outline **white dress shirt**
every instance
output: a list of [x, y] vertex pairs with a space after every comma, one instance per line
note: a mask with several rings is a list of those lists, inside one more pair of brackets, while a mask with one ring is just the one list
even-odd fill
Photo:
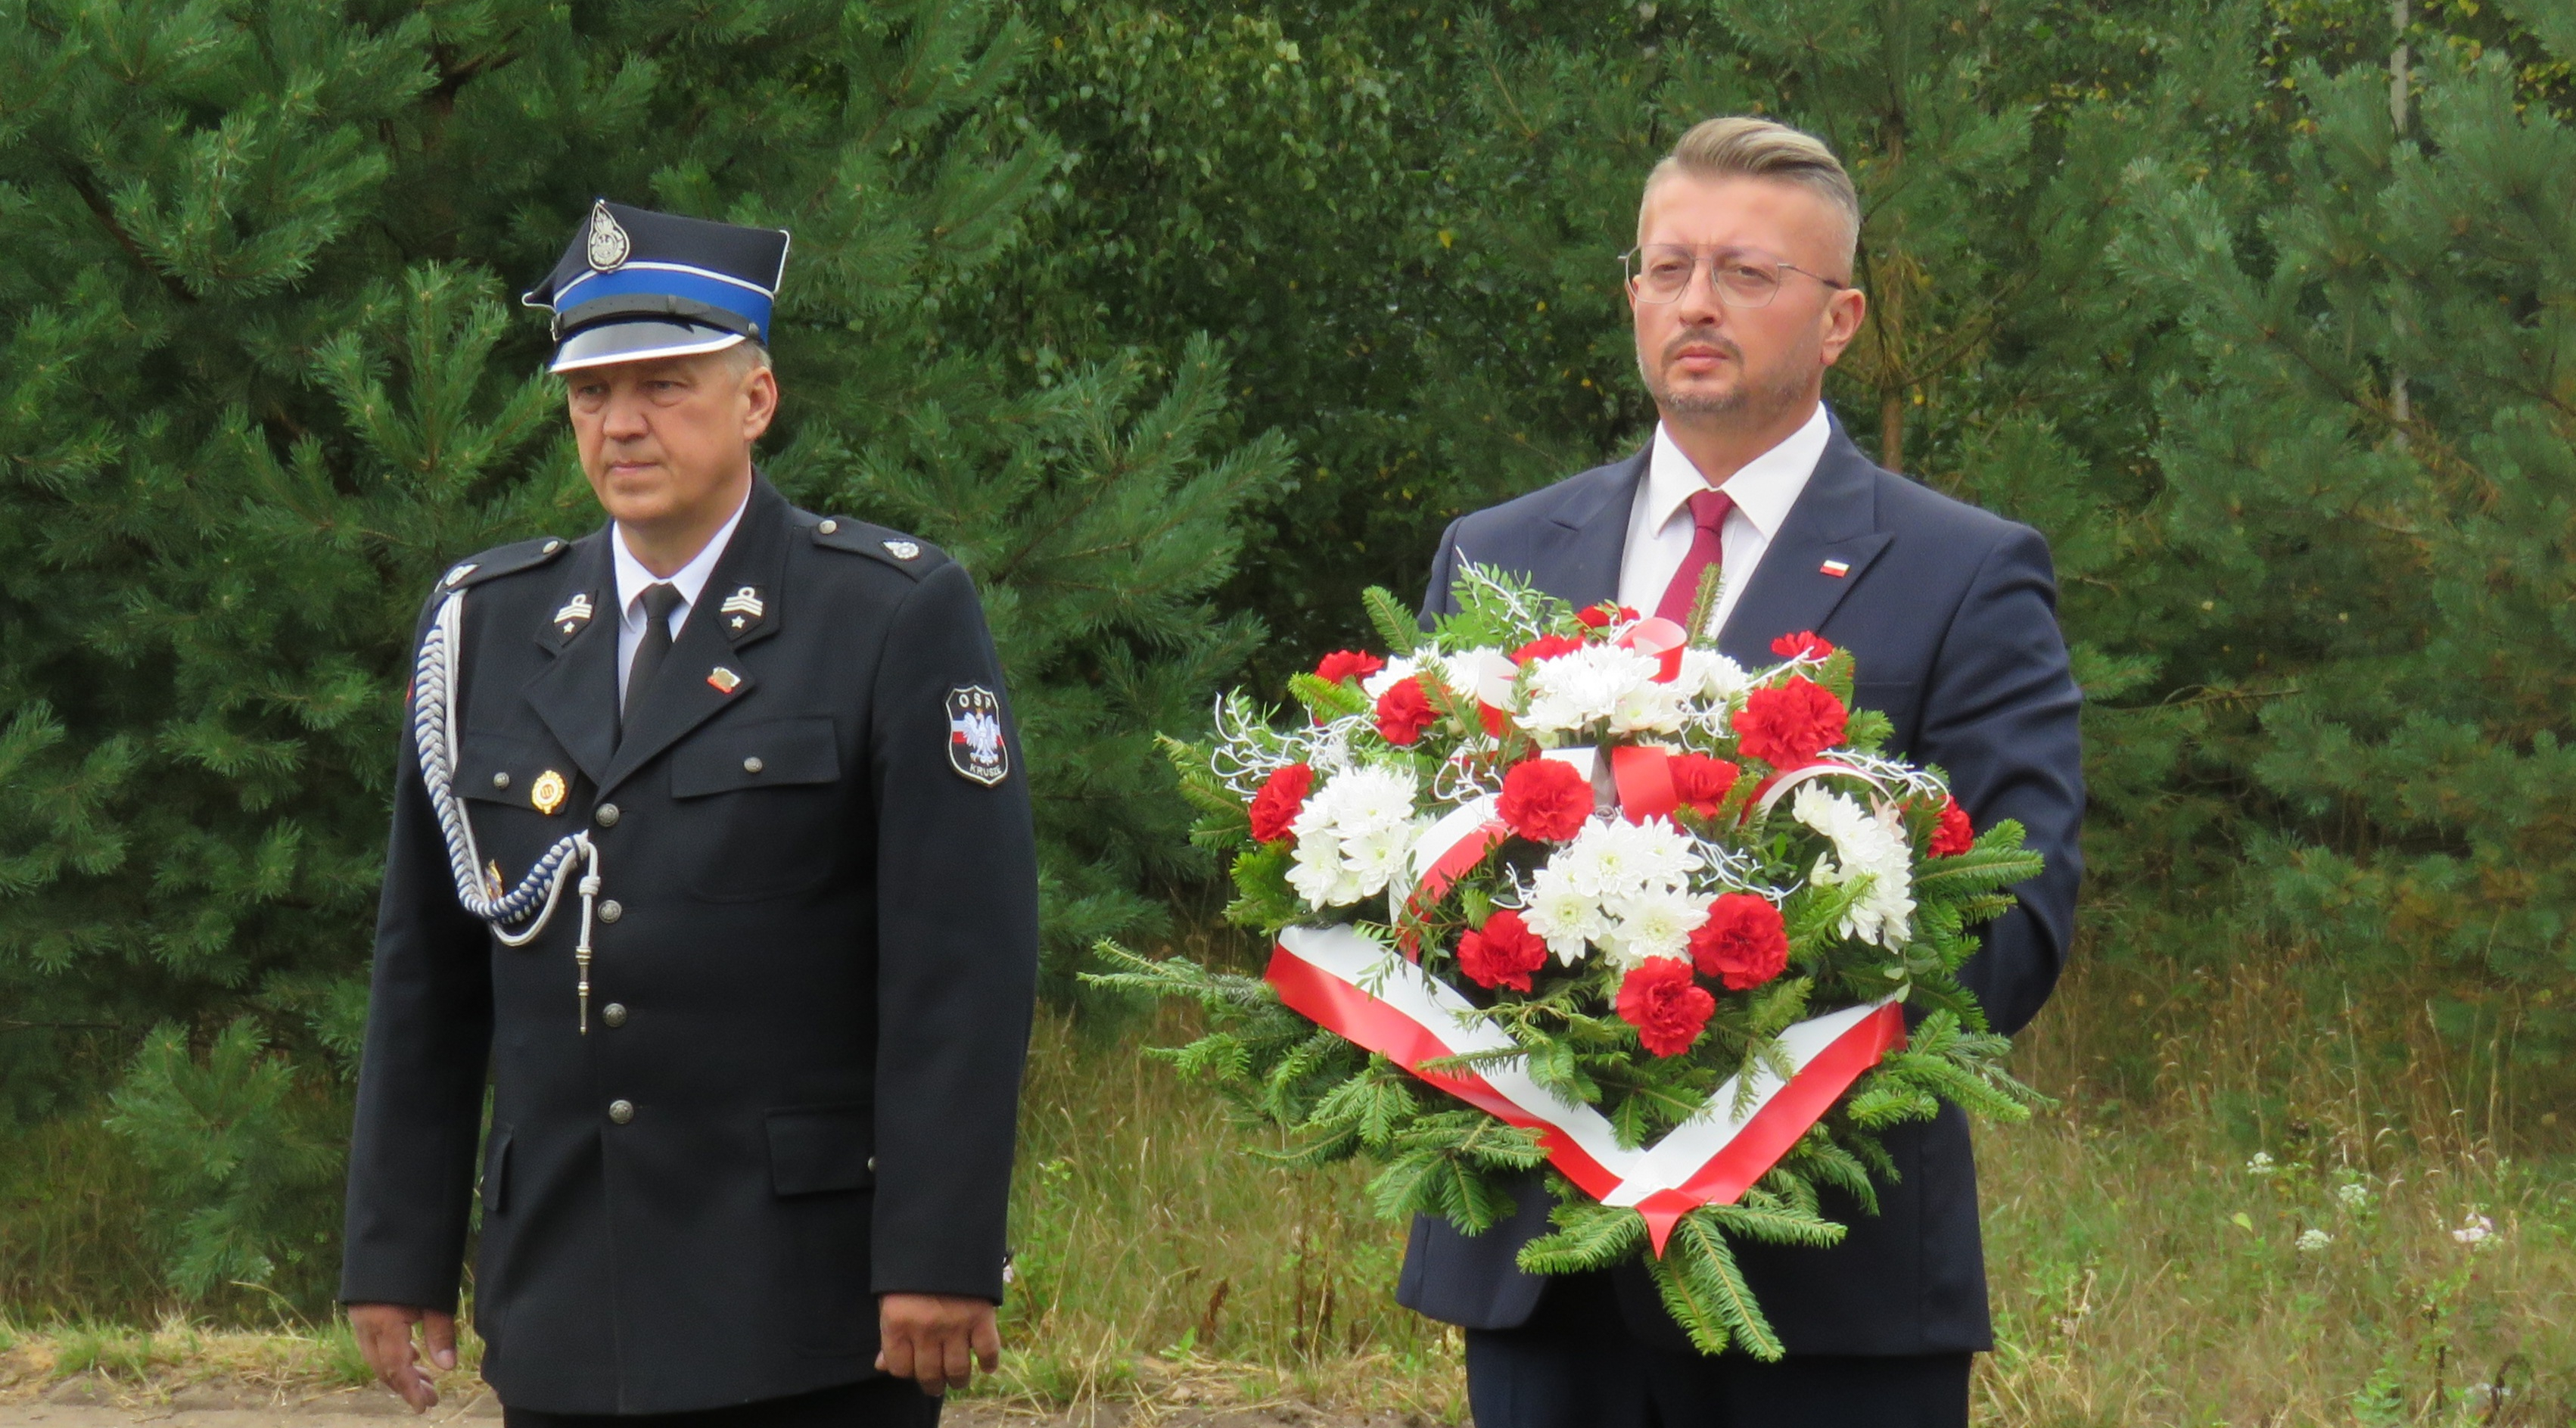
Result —
[[[1812, 474], [1830, 437], [1830, 423], [1820, 402], [1810, 420], [1783, 441], [1743, 466], [1719, 488], [1734, 501], [1721, 531], [1722, 584], [1712, 616], [1712, 629], [1722, 630], [1744, 588]], [[1689, 553], [1697, 529], [1686, 502], [1708, 483], [1659, 422], [1654, 438], [1646, 478], [1639, 484], [1624, 546], [1618, 592], [1619, 603], [1651, 616]]]
[[[622, 713], [629, 670], [645, 629], [644, 593], [649, 586], [666, 581], [650, 572], [630, 551], [623, 528], [618, 528], [612, 544], [620, 617], [618, 648], [620, 707]], [[675, 639], [698, 601], [748, 504], [748, 490], [743, 501], [697, 555], [667, 580], [680, 594], [682, 602], [671, 611], [669, 629]]]

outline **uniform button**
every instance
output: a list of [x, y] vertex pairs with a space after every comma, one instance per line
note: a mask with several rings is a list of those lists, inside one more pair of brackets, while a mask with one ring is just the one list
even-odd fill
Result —
[[616, 1124], [623, 1125], [630, 1123], [634, 1117], [635, 1109], [630, 1101], [622, 1099], [613, 1100], [608, 1109], [609, 1118]]
[[877, 1159], [872, 1155], [866, 1159], [866, 1168], [869, 1173], [874, 1174], [877, 1168]]
[[836, 533], [838, 526], [838, 521], [827, 518], [819, 523], [818, 530], [825, 535], [830, 535]]
[[620, 1003], [611, 1002], [603, 1010], [603, 1021], [611, 1028], [623, 1027], [628, 1018], [628, 1010]]
[[599, 827], [614, 827], [620, 818], [620, 811], [614, 803], [603, 803], [595, 812], [595, 822]]
[[765, 766], [763, 760], [757, 756], [744, 758], [742, 766], [746, 773], [755, 775], [761, 773]]
[[492, 786], [497, 790], [505, 790], [511, 786], [511, 776], [506, 772], [496, 772], [492, 778]]
[[622, 905], [613, 898], [598, 903], [597, 912], [599, 920], [604, 923], [616, 923], [622, 916]]

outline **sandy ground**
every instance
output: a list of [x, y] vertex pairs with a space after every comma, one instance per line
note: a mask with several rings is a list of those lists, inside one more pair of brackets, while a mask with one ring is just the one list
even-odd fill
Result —
[[[394, 1428], [405, 1422], [499, 1428], [500, 1406], [486, 1394], [450, 1397], [418, 1421], [392, 1396], [375, 1390], [319, 1393], [287, 1398], [199, 1386], [168, 1395], [131, 1395], [89, 1378], [58, 1383], [41, 1396], [0, 1401], [0, 1428], [134, 1428], [145, 1423], [174, 1428]], [[1338, 1416], [1293, 1403], [1244, 1408], [1204, 1409], [1157, 1404], [1111, 1405], [1045, 1413], [972, 1402], [956, 1405], [942, 1417], [943, 1428], [1291, 1428], [1407, 1428], [1400, 1415]]]

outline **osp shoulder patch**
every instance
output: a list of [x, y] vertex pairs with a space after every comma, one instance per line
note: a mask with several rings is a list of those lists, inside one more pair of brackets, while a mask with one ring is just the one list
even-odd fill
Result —
[[1003, 735], [1000, 701], [994, 692], [979, 685], [952, 687], [944, 703], [949, 722], [948, 757], [953, 768], [963, 777], [986, 787], [999, 785], [1010, 773], [1010, 754]]

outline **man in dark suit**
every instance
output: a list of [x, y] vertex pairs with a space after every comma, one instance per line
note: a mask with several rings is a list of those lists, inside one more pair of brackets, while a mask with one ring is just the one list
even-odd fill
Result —
[[490, 1381], [513, 1428], [552, 1428], [648, 1414], [658, 1423], [753, 1428], [936, 1422], [941, 1392], [994, 1365], [1016, 1103], [1034, 991], [1037, 928], [1034, 839], [1018, 740], [975, 589], [963, 569], [917, 538], [792, 507], [751, 465], [778, 398], [765, 346], [788, 236], [600, 203], [531, 304], [551, 308], [579, 457], [610, 521], [587, 536], [507, 545], [454, 566], [431, 594], [403, 741], [351, 1161], [343, 1296], [369, 1363], [417, 1410], [437, 1401], [418, 1352], [449, 1368], [470, 1205], [481, 1198], [475, 1310]]
[[[1962, 973], [1999, 1031], [2019, 1031], [2049, 996], [2071, 938], [2082, 802], [2077, 693], [2055, 617], [2052, 566], [2040, 535], [1875, 467], [1822, 407], [1822, 376], [1858, 330], [1866, 304], [1849, 283], [1860, 212], [1851, 182], [1830, 151], [1810, 136], [1764, 121], [1728, 117], [1694, 127], [1649, 177], [1628, 279], [1640, 370], [1662, 418], [1648, 450], [1453, 523], [1440, 544], [1423, 613], [1454, 611], [1453, 577], [1462, 561], [1505, 568], [1580, 606], [1610, 601], [1682, 619], [1710, 566], [1724, 583], [1712, 620], [1723, 651], [1746, 666], [1771, 663], [1775, 637], [1814, 630], [1856, 657], [1856, 702], [1890, 716], [1899, 755], [1941, 767], [1978, 828], [2017, 818], [2047, 863]], [[1956, 1106], [1884, 1137], [1903, 1178], [1879, 1187], [1880, 1214], [1828, 1200], [1850, 1235], [1831, 1250], [1739, 1244], [1737, 1257], [1789, 1355], [1778, 1364], [1695, 1354], [1639, 1268], [1543, 1280], [1516, 1267], [1518, 1249], [1544, 1230], [1551, 1197], [1536, 1174], [1521, 1185], [1516, 1213], [1480, 1237], [1417, 1218], [1398, 1292], [1407, 1307], [1466, 1328], [1470, 1398], [1480, 1428], [1949, 1428], [1966, 1423], [1971, 1354], [1991, 1347], [1969, 1131]]]

